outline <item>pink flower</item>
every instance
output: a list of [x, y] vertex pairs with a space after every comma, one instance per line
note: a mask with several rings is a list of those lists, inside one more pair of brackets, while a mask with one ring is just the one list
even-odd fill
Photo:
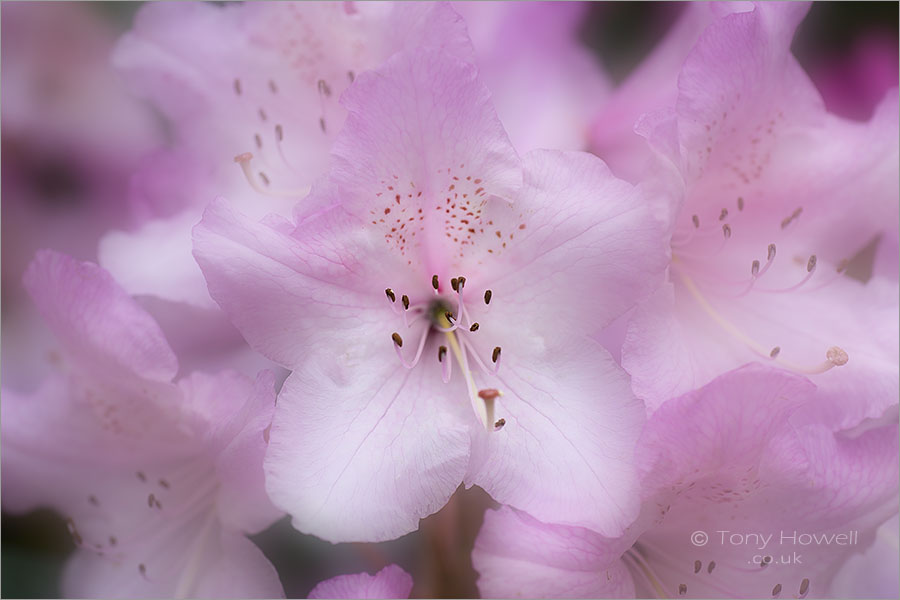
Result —
[[650, 409], [748, 361], [761, 359], [813, 377], [819, 388], [819, 410], [835, 428], [851, 427], [866, 417], [876, 417], [897, 401], [897, 279], [863, 275], [850, 259], [879, 237], [889, 243], [897, 239], [898, 181], [897, 94], [887, 97], [870, 123], [860, 124], [827, 115], [817, 92], [788, 51], [793, 32], [805, 12], [803, 5], [764, 3], [750, 11], [721, 17], [707, 28], [685, 63], [678, 81], [678, 97], [673, 108], [647, 116], [639, 127], [662, 158], [659, 183], [673, 201], [660, 212], [670, 214], [672, 259], [668, 282], [635, 313], [625, 340], [622, 364], [632, 376], [635, 394], [646, 400]]
[[310, 593], [308, 598], [358, 598], [362, 599], [409, 598], [413, 585], [412, 577], [401, 568], [393, 564], [384, 568], [373, 576], [367, 573], [362, 573], [338, 576], [319, 583]]
[[195, 252], [213, 295], [254, 348], [293, 371], [279, 396], [266, 463], [267, 489], [273, 501], [293, 515], [295, 528], [333, 541], [390, 539], [415, 529], [419, 519], [439, 509], [461, 482], [480, 485], [497, 499], [542, 515], [616, 534], [633, 518], [635, 490], [630, 456], [642, 422], [642, 409], [628, 390], [628, 381], [606, 352], [586, 337], [632, 305], [653, 282], [663, 261], [656, 231], [639, 190], [612, 177], [600, 160], [586, 154], [539, 151], [517, 158], [472, 67], [444, 53], [421, 50], [397, 55], [376, 71], [361, 75], [341, 99], [350, 115], [334, 146], [334, 170], [304, 202], [326, 208], [295, 226], [272, 218], [258, 224], [234, 212], [224, 200], [213, 203], [194, 232]]
[[[189, 3], [146, 4], [137, 15], [133, 31], [123, 37], [115, 52], [114, 63], [139, 93], [149, 98], [172, 122], [177, 146], [149, 161], [137, 178], [132, 195], [137, 208], [151, 219], [133, 231], [111, 233], [100, 244], [100, 261], [132, 294], [149, 294], [202, 307], [213, 307], [200, 272], [190, 255], [190, 228], [199, 221], [205, 205], [217, 196], [227, 195], [246, 213], [258, 218], [272, 212], [290, 215], [298, 199], [308, 194], [310, 184], [326, 171], [330, 147], [346, 116], [337, 99], [359, 73], [377, 66], [401, 48], [434, 47], [471, 54], [463, 21], [450, 7], [442, 4], [406, 4], [396, 7], [388, 3], [272, 2], [225, 6]], [[167, 253], [161, 261], [143, 260], [150, 249]]]
[[58, 369], [36, 392], [23, 394], [4, 388], [2, 407], [2, 468], [4, 509], [21, 513], [44, 505], [64, 514], [78, 549], [66, 567], [63, 584], [65, 594], [80, 597], [219, 597], [226, 595], [269, 597], [282, 594], [277, 574], [262, 554], [243, 534], [261, 531], [280, 516], [265, 496], [262, 463], [274, 402], [272, 373], [262, 371], [255, 382], [230, 371], [214, 375], [195, 373], [172, 383], [179, 365], [156, 323], [101, 268], [49, 251], [41, 251], [25, 273], [25, 285], [65, 353], [56, 357]]
[[620, 538], [603, 537], [586, 529], [546, 524], [508, 507], [488, 512], [473, 553], [473, 563], [480, 576], [478, 584], [483, 597], [749, 597], [758, 598], [827, 597], [836, 567], [872, 543], [876, 527], [897, 512], [898, 427], [895, 422], [847, 434], [835, 434], [822, 425], [796, 426], [792, 417], [800, 406], [814, 400], [814, 386], [798, 375], [757, 365], [749, 365], [720, 377], [701, 389], [666, 403], [650, 419], [640, 441], [639, 454], [645, 500], [640, 519]]

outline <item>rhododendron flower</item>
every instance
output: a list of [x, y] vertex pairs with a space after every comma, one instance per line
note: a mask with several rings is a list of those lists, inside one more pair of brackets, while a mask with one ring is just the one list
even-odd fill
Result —
[[444, 53], [422, 50], [395, 56], [377, 71], [360, 75], [341, 99], [350, 116], [333, 150], [334, 169], [304, 202], [324, 209], [295, 226], [272, 218], [257, 224], [234, 212], [224, 200], [212, 204], [194, 233], [195, 253], [215, 298], [254, 348], [293, 371], [279, 397], [266, 461], [267, 489], [274, 502], [292, 514], [296, 528], [332, 540], [386, 540], [415, 529], [418, 519], [440, 509], [461, 481], [482, 486], [495, 498], [535, 513], [614, 534], [631, 522], [635, 490], [630, 457], [644, 411], [628, 391], [628, 383], [607, 353], [586, 337], [623, 312], [648, 290], [664, 261], [657, 232], [639, 190], [612, 177], [602, 162], [587, 154], [538, 151], [520, 160], [506, 138], [472, 66]]
[[834, 427], [851, 427], [864, 418], [878, 416], [897, 400], [897, 281], [874, 277], [865, 284], [847, 275], [848, 261], [877, 235], [896, 240], [898, 215], [897, 92], [888, 96], [870, 123], [860, 124], [827, 115], [817, 92], [788, 51], [795, 26], [805, 13], [804, 5], [764, 3], [750, 11], [721, 17], [707, 28], [685, 63], [678, 81], [678, 98], [673, 109], [647, 116], [639, 127], [660, 155], [661, 180], [669, 182], [672, 259], [669, 282], [638, 310], [629, 326], [621, 363], [632, 374], [634, 390], [652, 408], [747, 361], [762, 359], [814, 378], [820, 392], [819, 408]]
[[412, 577], [401, 568], [393, 564], [384, 568], [373, 576], [367, 573], [362, 573], [338, 576], [319, 583], [310, 593], [308, 598], [358, 598], [362, 599], [409, 598], [413, 585]]
[[[207, 203], [220, 194], [229, 196], [245, 213], [258, 217], [275, 211], [289, 216], [297, 200], [308, 193], [310, 184], [326, 170], [330, 147], [345, 118], [345, 111], [336, 101], [358, 73], [375, 67], [401, 48], [436, 47], [472, 58], [463, 21], [449, 6], [442, 4], [343, 3], [327, 2], [267, 2], [220, 6], [189, 2], [148, 4], [137, 14], [134, 29], [119, 42], [114, 59], [117, 67], [140, 93], [150, 98], [173, 123], [177, 146], [148, 162], [132, 190], [137, 209], [153, 218], [134, 231], [110, 233], [101, 243], [100, 260], [131, 293], [150, 294], [203, 307], [213, 307], [200, 272], [190, 255], [190, 228], [198, 222]], [[153, 248], [166, 248], [165, 268], [141, 259]]]
[[878, 426], [853, 435], [835, 434], [822, 425], [795, 426], [791, 416], [802, 404], [814, 401], [814, 386], [804, 377], [758, 365], [749, 365], [722, 376], [701, 389], [665, 403], [649, 420], [638, 449], [645, 500], [641, 517], [621, 538], [604, 537], [585, 529], [546, 524], [508, 507], [488, 512], [473, 553], [473, 564], [480, 574], [479, 587], [483, 597], [713, 597], [797, 598], [826, 596], [837, 566], [872, 543], [876, 527], [897, 511], [898, 424]]
[[25, 273], [25, 285], [65, 352], [57, 372], [34, 393], [20, 393], [4, 388], [2, 407], [2, 474], [4, 510], [22, 512], [42, 506], [54, 508], [66, 517], [69, 530], [78, 548], [65, 570], [63, 592], [74, 597], [219, 597], [226, 595], [265, 597], [283, 595], [277, 575], [263, 555], [243, 534], [261, 531], [280, 515], [264, 494], [262, 463], [274, 402], [272, 373], [262, 372], [255, 382], [235, 373], [194, 374], [172, 383], [179, 364], [155, 322], [101, 268], [49, 251], [41, 251]]

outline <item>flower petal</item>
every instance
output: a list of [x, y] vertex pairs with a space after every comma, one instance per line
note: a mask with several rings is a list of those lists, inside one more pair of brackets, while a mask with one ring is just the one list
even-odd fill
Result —
[[502, 395], [495, 413], [507, 421], [500, 431], [489, 433], [480, 428], [473, 431], [472, 459], [466, 479], [467, 485], [478, 484], [498, 501], [526, 511], [538, 519], [589, 528], [606, 536], [619, 536], [637, 515], [639, 492], [633, 453], [643, 422], [644, 408], [632, 395], [627, 377], [604, 349], [594, 342], [576, 338], [561, 346], [549, 347], [544, 353], [505, 358], [497, 377]]
[[413, 586], [413, 580], [411, 576], [398, 566], [392, 564], [384, 568], [373, 576], [367, 573], [362, 573], [338, 576], [319, 583], [311, 591], [308, 598], [352, 598], [369, 599], [392, 598], [408, 598]]

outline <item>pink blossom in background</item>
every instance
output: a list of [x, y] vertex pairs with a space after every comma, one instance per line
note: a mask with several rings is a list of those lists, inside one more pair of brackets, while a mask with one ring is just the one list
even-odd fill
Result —
[[409, 598], [413, 585], [412, 577], [397, 565], [389, 565], [374, 575], [364, 573], [338, 576], [319, 583], [309, 594], [308, 598], [358, 598], [362, 599]]
[[643, 411], [627, 390], [627, 382], [605, 351], [584, 337], [624, 311], [646, 292], [664, 259], [650, 215], [642, 209], [640, 191], [612, 177], [601, 162], [586, 154], [532, 152], [520, 161], [509, 142], [472, 67], [445, 53], [398, 54], [373, 74], [361, 75], [341, 99], [351, 115], [334, 146], [334, 169], [306, 201], [326, 209], [298, 224], [254, 223], [221, 201], [212, 204], [195, 232], [195, 252], [213, 294], [254, 348], [293, 371], [280, 395], [267, 462], [267, 488], [274, 501], [293, 515], [296, 528], [330, 540], [388, 540], [414, 529], [419, 519], [440, 508], [462, 480], [485, 488], [495, 499], [609, 532], [621, 531], [631, 518], [628, 499], [634, 491], [629, 457]]
[[[264, 2], [221, 6], [197, 3], [149, 3], [138, 13], [134, 30], [121, 39], [113, 59], [117, 68], [140, 94], [147, 97], [172, 121], [176, 145], [145, 164], [132, 189], [132, 202], [151, 219], [134, 231], [111, 233], [101, 243], [100, 260], [131, 293], [149, 294], [202, 307], [214, 307], [199, 269], [190, 257], [190, 228], [199, 221], [204, 207], [217, 196], [228, 196], [244, 212], [257, 218], [273, 212], [289, 216], [299, 200], [308, 193], [310, 184], [325, 172], [332, 143], [346, 116], [337, 99], [360, 72], [374, 67], [402, 48], [435, 46], [471, 56], [463, 21], [444, 4], [415, 4], [396, 7], [389, 3], [342, 4], [334, 2]], [[169, 256], [158, 265], [139, 260], [152, 248], [165, 248]]]
[[725, 16], [708, 27], [688, 58], [680, 76], [678, 101], [662, 115], [647, 117], [649, 142], [662, 154], [661, 173], [669, 169], [672, 224], [670, 281], [634, 314], [623, 346], [623, 365], [632, 376], [635, 390], [652, 411], [667, 399], [706, 383], [720, 373], [751, 360], [763, 360], [812, 377], [819, 387], [819, 408], [836, 428], [851, 427], [865, 417], [876, 417], [897, 401], [897, 281], [876, 276], [862, 284], [850, 269], [850, 260], [876, 236], [897, 237], [898, 192], [897, 95], [889, 95], [870, 124], [852, 123], [827, 114], [815, 89], [787, 51], [794, 28], [805, 12], [802, 5], [772, 3], [757, 6], [753, 11]]
[[262, 463], [274, 402], [272, 373], [262, 372], [255, 382], [234, 372], [196, 373], [172, 383], [179, 364], [155, 322], [101, 268], [49, 251], [40, 252], [25, 273], [25, 284], [43, 318], [58, 339], [62, 352], [54, 357], [58, 369], [33, 393], [21, 393], [4, 386], [2, 408], [2, 477], [4, 509], [23, 512], [45, 505], [63, 514], [78, 550], [68, 562], [63, 579], [63, 592], [73, 597], [269, 597], [283, 595], [275, 570], [244, 534], [258, 532], [280, 516], [264, 494]]
[[[810, 598], [831, 597], [830, 584], [837, 567], [850, 555], [860, 553], [873, 543], [875, 529], [897, 510], [897, 423], [880, 426], [853, 435], [835, 434], [822, 425], [795, 426], [792, 416], [802, 405], [815, 401], [813, 385], [804, 378], [768, 367], [749, 365], [722, 376], [700, 390], [670, 401], [652, 415], [640, 440], [638, 453], [645, 499], [641, 516], [622, 538], [608, 538], [585, 529], [544, 524], [525, 514], [506, 507], [488, 512], [472, 557], [483, 597], [738, 597]], [[845, 535], [844, 544], [791, 542], [795, 534]], [[731, 540], [731, 533], [773, 535], [767, 544]]]

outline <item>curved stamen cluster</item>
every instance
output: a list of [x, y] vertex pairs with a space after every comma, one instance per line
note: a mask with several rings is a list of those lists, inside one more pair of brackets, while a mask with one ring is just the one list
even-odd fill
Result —
[[[453, 277], [449, 284], [456, 298], [441, 295], [440, 278], [436, 274], [431, 278], [432, 296], [428, 301], [412, 303], [406, 293], [399, 297], [391, 288], [386, 288], [384, 293], [394, 313], [402, 317], [405, 328], [409, 328], [420, 319], [425, 318], [430, 322], [424, 327], [418, 340], [412, 360], [406, 360], [402, 350], [405, 341], [399, 332], [393, 332], [391, 336], [395, 351], [404, 368], [411, 369], [417, 365], [422, 356], [430, 333], [434, 331], [445, 335], [446, 345], [438, 345], [437, 357], [442, 369], [442, 379], [446, 384], [451, 380], [453, 361], [447, 359], [448, 349], [453, 355], [465, 378], [470, 402], [475, 412], [487, 430], [497, 431], [505, 425], [505, 418], [494, 420], [494, 402], [503, 393], [493, 388], [478, 389], [470, 367], [470, 359], [477, 365], [485, 376], [495, 375], [499, 372], [502, 350], [500, 346], [494, 347], [491, 356], [492, 367], [488, 367], [486, 361], [479, 356], [470, 337], [480, 330], [481, 326], [470, 314], [465, 301], [466, 277]], [[484, 307], [489, 307], [493, 297], [492, 290], [486, 290], [483, 295]]]
[[[708, 274], [711, 259], [721, 262], [717, 257], [725, 249], [733, 235], [733, 225], [728, 222], [711, 226], [702, 226], [700, 216], [693, 214], [686, 232], [680, 232], [673, 235], [671, 243], [673, 253], [672, 266], [684, 287], [700, 306], [721, 328], [762, 357], [766, 357], [794, 371], [807, 374], [817, 374], [847, 363], [848, 359], [846, 352], [836, 346], [828, 348], [825, 362], [810, 367], [792, 364], [779, 357], [783, 348], [776, 345], [770, 349], [755, 340], [724, 317], [707, 298], [708, 293], [731, 300], [745, 297], [752, 292], [772, 294], [792, 293], [802, 289], [807, 292], [817, 290], [831, 283], [844, 274], [847, 261], [841, 261], [832, 277], [814, 277], [821, 272], [817, 255], [811, 254], [806, 262], [806, 273], [797, 283], [786, 287], [767, 287], [758, 284], [772, 268], [776, 260], [777, 250], [775, 242], [767, 245], [764, 264], [759, 260], [751, 261], [749, 278], [728, 279]], [[780, 222], [780, 230], [787, 229], [798, 220], [804, 210], [799, 207]], [[721, 229], [721, 243], [713, 249], [702, 243]], [[738, 213], [734, 216], [739, 219], [744, 212], [745, 200], [739, 196], [737, 203]], [[728, 208], [722, 208], [718, 216], [718, 222], [726, 221], [730, 214]], [[815, 278], [820, 284], [812, 287], [806, 285]]]

